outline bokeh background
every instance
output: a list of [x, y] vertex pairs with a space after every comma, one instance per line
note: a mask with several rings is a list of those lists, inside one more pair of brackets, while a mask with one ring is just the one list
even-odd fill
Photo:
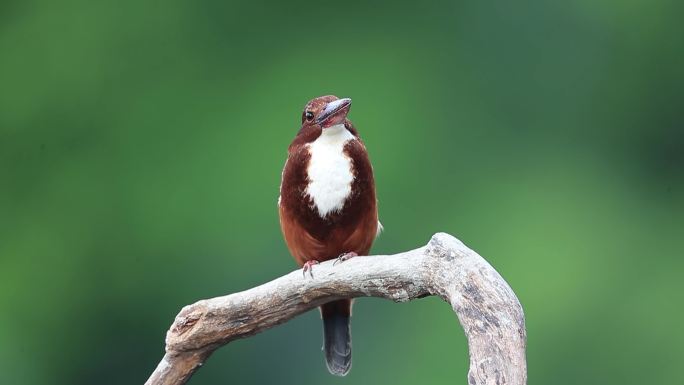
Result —
[[[0, 5], [0, 383], [16, 385], [65, 384], [142, 384], [162, 357], [164, 333], [181, 307], [196, 300], [247, 289], [295, 269], [280, 234], [276, 205], [280, 175], [288, 144], [298, 130], [302, 107], [312, 97], [330, 93], [355, 100], [350, 116], [365, 139], [375, 167], [381, 218], [386, 228], [373, 253], [393, 253], [424, 245], [437, 230], [454, 234], [489, 260], [515, 289], [527, 312], [529, 384], [683, 384], [684, 202], [684, 46], [681, 1], [594, 1], [456, 2], [166, 1], [3, 1]], [[465, 337], [450, 309], [436, 298], [399, 305], [376, 299], [358, 299], [353, 320], [354, 368], [344, 380], [329, 375], [322, 360], [320, 316], [313, 311], [277, 328], [220, 349], [194, 377], [190, 384], [442, 384], [465, 383], [468, 362]]]

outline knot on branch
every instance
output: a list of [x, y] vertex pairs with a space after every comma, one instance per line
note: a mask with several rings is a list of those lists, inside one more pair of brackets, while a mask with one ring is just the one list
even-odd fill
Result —
[[[452, 261], [459, 256], [458, 251], [469, 250], [460, 240], [446, 233], [441, 232], [433, 235], [426, 247], [426, 252], [427, 254], [439, 259], [443, 259], [449, 262]], [[462, 253], [461, 256], [465, 256]]]
[[184, 307], [175, 318], [173, 323], [167, 333], [166, 338], [167, 351], [171, 349], [178, 350], [184, 350], [183, 345], [187, 340], [185, 334], [193, 330], [194, 327], [199, 323], [206, 313], [205, 299], [192, 304]]

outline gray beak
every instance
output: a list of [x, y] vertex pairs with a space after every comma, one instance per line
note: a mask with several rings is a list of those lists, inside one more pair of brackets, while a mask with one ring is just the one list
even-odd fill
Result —
[[319, 124], [326, 121], [329, 118], [336, 115], [339, 112], [345, 109], [349, 110], [348, 109], [351, 104], [352, 100], [349, 98], [344, 98], [328, 103], [315, 122]]

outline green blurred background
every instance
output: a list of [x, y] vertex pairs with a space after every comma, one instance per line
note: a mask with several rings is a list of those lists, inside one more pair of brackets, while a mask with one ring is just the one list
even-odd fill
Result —
[[[355, 100], [350, 116], [365, 140], [375, 167], [381, 218], [386, 229], [373, 253], [393, 253], [424, 245], [435, 231], [448, 231], [485, 256], [509, 282], [523, 302], [527, 317], [530, 384], [679, 384], [683, 383], [684, 205], [684, 46], [681, 1], [547, 1], [505, 2], [468, 1], [416, 4], [393, 2], [135, 1], [2, 1], [0, 13], [0, 384], [142, 384], [162, 357], [164, 333], [181, 307], [196, 300], [243, 290], [295, 269], [281, 237], [275, 203], [287, 146], [298, 129], [303, 105], [312, 97], [330, 93]], [[465, 384], [468, 361], [465, 337], [450, 308], [435, 297], [399, 305], [376, 299], [358, 299], [354, 317], [354, 368], [345, 380], [329, 376], [322, 361], [320, 316], [313, 311], [280, 327], [220, 349], [193, 378], [190, 384], [263, 383], [310, 384]]]

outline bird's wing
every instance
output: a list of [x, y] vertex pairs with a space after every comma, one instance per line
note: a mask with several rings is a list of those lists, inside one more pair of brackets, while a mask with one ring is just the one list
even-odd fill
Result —
[[290, 215], [286, 213], [284, 208], [280, 205], [280, 216], [281, 228], [288, 248], [298, 264], [301, 265], [310, 260], [317, 260], [321, 261], [326, 259], [321, 257], [325, 252], [326, 247], [321, 241], [315, 238]]

